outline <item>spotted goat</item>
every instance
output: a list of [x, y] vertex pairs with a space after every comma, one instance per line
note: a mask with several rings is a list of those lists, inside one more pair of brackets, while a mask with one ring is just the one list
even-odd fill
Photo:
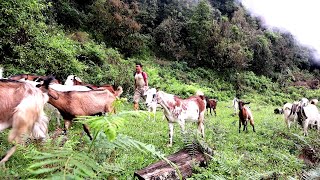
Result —
[[[198, 126], [198, 130], [202, 135], [203, 138], [205, 136], [204, 131], [204, 116], [206, 108], [206, 101], [204, 95], [197, 95], [189, 97], [190, 98], [183, 99], [175, 95], [171, 94], [161, 91], [157, 91], [156, 94], [157, 103], [161, 105], [164, 110], [164, 114], [169, 124], [169, 140], [168, 147], [172, 146], [174, 129], [174, 123], [178, 123], [180, 126], [183, 133], [185, 129], [185, 122], [197, 122]], [[153, 93], [148, 93], [147, 92], [148, 96], [153, 96]], [[153, 99], [151, 98], [147, 97], [147, 99]]]

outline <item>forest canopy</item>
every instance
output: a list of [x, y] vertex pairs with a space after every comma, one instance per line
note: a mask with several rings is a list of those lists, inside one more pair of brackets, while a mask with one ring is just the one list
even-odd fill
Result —
[[[315, 64], [314, 50], [299, 44], [292, 34], [275, 29], [271, 29], [265, 26], [259, 17], [254, 17], [244, 8], [240, 2], [232, 0], [223, 1], [219, 0], [90, 0], [52, 0], [9, 0], [0, 2], [1, 27], [0, 34], [0, 55], [1, 63], [7, 70], [7, 74], [19, 73], [23, 72], [45, 74], [54, 74], [60, 77], [65, 77], [71, 73], [83, 73], [89, 81], [97, 82], [105, 75], [104, 71], [111, 68], [109, 63], [118, 58], [123, 59], [148, 55], [154, 56], [174, 62], [185, 64], [189, 67], [201, 67], [228, 74], [234, 72], [251, 71], [258, 75], [263, 75], [276, 81], [280, 81], [289, 74], [305, 70], [317, 74], [319, 65]], [[94, 79], [89, 76], [93, 72], [99, 75]]]

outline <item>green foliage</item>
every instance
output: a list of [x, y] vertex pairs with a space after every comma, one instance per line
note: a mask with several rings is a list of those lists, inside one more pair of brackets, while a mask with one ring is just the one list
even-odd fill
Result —
[[161, 24], [156, 28], [154, 29], [153, 34], [155, 41], [156, 44], [159, 49], [156, 48], [155, 50], [160, 52], [164, 54], [168, 58], [174, 59], [179, 61], [181, 58], [185, 57], [187, 53], [186, 48], [183, 42], [184, 41], [180, 33], [185, 26], [185, 24], [176, 19], [170, 18], [163, 20]]
[[[26, 177], [37, 178], [70, 179], [96, 178], [101, 179], [121, 174], [124, 169], [118, 164], [114, 163], [113, 157], [115, 153], [120, 150], [124, 150], [137, 151], [144, 154], [148, 154], [166, 161], [171, 165], [176, 168], [174, 164], [164, 157], [166, 156], [154, 146], [143, 143], [125, 135], [116, 135], [116, 133], [126, 120], [125, 119], [135, 116], [136, 118], [141, 117], [146, 113], [134, 111], [123, 111], [117, 114], [109, 115], [98, 117], [81, 117], [77, 118], [79, 124], [86, 123], [94, 133], [94, 138], [89, 148], [85, 146], [86, 142], [77, 142], [78, 137], [74, 137], [66, 139], [63, 137], [57, 139], [53, 138], [46, 142], [43, 146], [41, 152], [36, 148], [28, 146], [25, 151], [27, 159], [29, 160]], [[123, 100], [119, 100], [119, 102], [115, 103], [115, 106], [123, 105]]]
[[34, 164], [30, 165], [28, 169], [32, 175], [39, 175], [43, 177], [61, 179], [71, 179], [94, 178], [98, 178], [99, 173], [102, 177], [111, 172], [105, 171], [108, 170], [99, 165], [95, 162], [93, 157], [83, 152], [76, 152], [72, 149], [59, 149], [55, 150], [52, 150], [48, 153], [40, 152], [35, 152], [28, 158], [32, 158], [35, 162]]

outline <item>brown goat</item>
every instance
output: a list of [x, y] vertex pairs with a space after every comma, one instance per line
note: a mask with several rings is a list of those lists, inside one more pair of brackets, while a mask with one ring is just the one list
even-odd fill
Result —
[[206, 104], [207, 102], [206, 107], [207, 111], [211, 110], [210, 111], [210, 115], [212, 116], [212, 109], [214, 112], [216, 117], [216, 112], [217, 100], [215, 99], [209, 99], [208, 97], [204, 97], [206, 98]]
[[[11, 143], [13, 142], [16, 144], [23, 143], [23, 136], [27, 136], [31, 134], [34, 138], [38, 139], [45, 138], [47, 134], [48, 124], [49, 120], [45, 115], [43, 111], [44, 104], [48, 101], [48, 96], [38, 89], [30, 84], [13, 80], [0, 79], [0, 101], [1, 99], [0, 108], [0, 132], [6, 129], [11, 127], [11, 130], [7, 140]], [[16, 145], [9, 150], [5, 156], [0, 162], [0, 164], [6, 162], [12, 155], [16, 150]]]
[[243, 131], [248, 131], [247, 126], [247, 121], [250, 121], [251, 126], [253, 127], [253, 130], [255, 133], [254, 122], [253, 116], [249, 108], [244, 105], [246, 104], [250, 104], [250, 102], [244, 102], [240, 100], [238, 101], [239, 109], [239, 132], [240, 134], [241, 124], [245, 127], [243, 127]]
[[[78, 91], [74, 91], [62, 92], [56, 91], [50, 88], [49, 84], [52, 80], [52, 78], [48, 78], [50, 79], [45, 80], [41, 88], [44, 92], [48, 92], [49, 98], [49, 103], [58, 109], [64, 120], [65, 126], [65, 130], [66, 132], [69, 128], [73, 119], [78, 116], [88, 116], [99, 115], [108, 112], [112, 112], [113, 110], [112, 103], [123, 93], [122, 87], [118, 87], [114, 94], [107, 90]], [[92, 141], [88, 126], [84, 124], [83, 126], [84, 130], [87, 134]]]

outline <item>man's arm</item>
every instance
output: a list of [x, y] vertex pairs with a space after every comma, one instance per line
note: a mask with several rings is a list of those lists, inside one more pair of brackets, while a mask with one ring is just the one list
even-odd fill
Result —
[[148, 77], [146, 73], [144, 71], [142, 74], [145, 82], [145, 86], [148, 86]]
[[146, 78], [145, 81], [145, 86], [148, 86], [148, 78]]

